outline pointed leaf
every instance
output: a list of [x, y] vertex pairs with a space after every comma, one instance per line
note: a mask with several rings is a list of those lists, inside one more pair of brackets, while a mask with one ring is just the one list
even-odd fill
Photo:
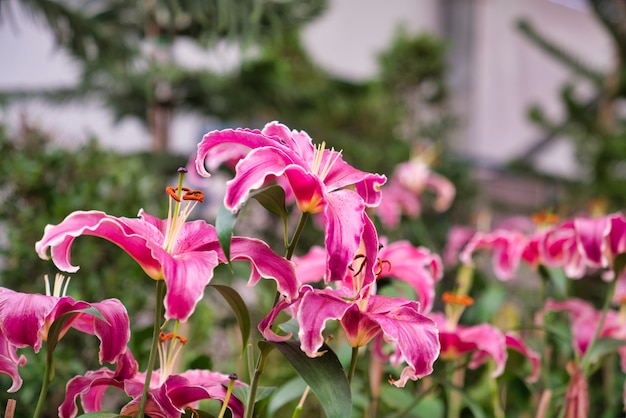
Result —
[[[271, 396], [275, 392], [276, 388], [274, 387], [258, 387], [255, 398], [255, 403], [263, 400]], [[248, 399], [249, 391], [249, 386], [235, 386], [232, 393], [237, 399], [244, 400]]]
[[280, 217], [283, 223], [283, 228], [285, 232], [285, 245], [288, 246], [287, 227], [288, 229], [288, 212], [285, 203], [285, 193], [283, 188], [277, 185], [273, 185], [268, 187], [251, 193], [250, 196], [255, 199], [268, 211]]
[[597, 340], [593, 346], [592, 351], [586, 354], [586, 357], [593, 360], [601, 357], [606, 354], [614, 352], [621, 347], [626, 345], [626, 340], [617, 339], [611, 338], [602, 338]]
[[255, 199], [266, 209], [270, 212], [282, 218], [286, 222], [288, 215], [285, 203], [285, 193], [283, 188], [277, 185], [273, 185], [268, 187], [251, 193], [250, 196]]
[[222, 204], [218, 212], [216, 219], [216, 225], [215, 225], [220, 245], [224, 253], [228, 263], [230, 263], [230, 248], [234, 227], [236, 220], [236, 214], [234, 214]]
[[268, 415], [273, 417], [278, 410], [290, 402], [301, 398], [303, 393], [306, 389], [307, 385], [301, 377], [298, 376], [284, 383], [278, 388], [268, 404]]
[[321, 350], [324, 354], [315, 358], [308, 357], [300, 348], [299, 341], [288, 341], [284, 342], [269, 342], [283, 354], [309, 386], [320, 402], [328, 418], [342, 418], [352, 416], [352, 406], [351, 389], [344, 370], [336, 355], [328, 345], [324, 344]]
[[470, 410], [473, 417], [478, 418], [487, 418], [486, 414], [479, 404], [462, 388], [456, 386], [452, 384], [446, 380], [432, 378], [436, 381], [443, 386], [449, 389], [453, 390], [457, 392], [462, 396], [463, 402]]
[[211, 287], [218, 291], [232, 309], [238, 323], [242, 338], [242, 354], [246, 347], [249, 339], [251, 329], [251, 321], [249, 312], [245, 303], [236, 290], [228, 286], [216, 284], [210, 284], [209, 287]]

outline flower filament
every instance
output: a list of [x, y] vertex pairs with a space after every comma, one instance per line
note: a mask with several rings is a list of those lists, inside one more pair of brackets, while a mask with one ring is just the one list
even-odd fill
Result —
[[329, 155], [322, 168], [322, 164], [326, 148], [325, 140], [320, 144], [314, 146], [313, 160], [311, 168], [311, 172], [315, 175], [319, 177], [321, 181], [325, 181], [324, 180], [334, 165], [338, 160], [341, 157], [342, 151], [335, 151], [333, 147], [330, 150]]
[[203, 202], [204, 198], [204, 193], [200, 190], [193, 190], [182, 186], [182, 181], [186, 170], [182, 167], [179, 171], [179, 182], [178, 187], [167, 187], [166, 192], [170, 197], [169, 202], [166, 232], [163, 243], [163, 247], [166, 251], [171, 252], [176, 242], [178, 236], [189, 216], [197, 204]]
[[462, 314], [467, 307], [473, 305], [474, 301], [472, 297], [462, 293], [444, 292], [442, 299], [445, 305], [445, 310], [446, 324], [449, 331], [453, 331], [455, 329]]
[[160, 332], [159, 339], [158, 352], [160, 364], [160, 385], [164, 384], [168, 377], [176, 371], [177, 364], [181, 354], [183, 347], [187, 341], [187, 338], [185, 338], [172, 332], [168, 333]]
[[46, 296], [50, 296], [58, 297], [60, 298], [66, 296], [68, 286], [70, 281], [70, 277], [66, 277], [61, 274], [57, 273], [55, 276], [54, 283], [51, 291], [50, 282], [48, 275], [44, 276]]

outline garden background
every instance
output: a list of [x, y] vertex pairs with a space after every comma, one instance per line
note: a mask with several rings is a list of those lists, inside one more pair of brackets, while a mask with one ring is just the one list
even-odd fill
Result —
[[[240, 126], [259, 128], [274, 119], [343, 151], [344, 158], [354, 166], [390, 176], [396, 165], [417, 154], [425, 158], [431, 169], [451, 179], [457, 190], [452, 207], [442, 214], [431, 207], [428, 193], [419, 219], [403, 218], [400, 225], [384, 233], [390, 238], [406, 239], [442, 254], [451, 226], [485, 227], [514, 215], [529, 216], [545, 209], [568, 217], [579, 212], [606, 213], [624, 209], [626, 186], [626, 62], [626, 6], [618, 0], [478, 0], [358, 1], [338, 0], [221, 2], [159, 0], [140, 2], [101, 0], [88, 2], [11, 0], [0, 3], [0, 244], [0, 285], [26, 292], [42, 292], [44, 274], [54, 275], [52, 265], [36, 258], [33, 247], [47, 223], [56, 223], [74, 210], [96, 209], [120, 216], [135, 217], [140, 206], [152, 213], [165, 213], [163, 185], [171, 183], [177, 168], [185, 165], [203, 134], [209, 130]], [[140, 268], [112, 244], [81, 237], [83, 243], [72, 256], [76, 263], [91, 266], [72, 283], [72, 291], [79, 299], [96, 300], [105, 288], [110, 297], [124, 297], [130, 311], [140, 312], [151, 307]], [[482, 296], [466, 321], [491, 320], [494, 316], [523, 323], [526, 308], [538, 309], [533, 294], [538, 279], [530, 272], [511, 289], [484, 272], [475, 285]], [[212, 345], [196, 345], [187, 351], [187, 364], [237, 363], [220, 341], [238, 339], [234, 319], [218, 296], [209, 294], [196, 313], [202, 323], [189, 331], [195, 342], [211, 337]], [[73, 339], [86, 349], [67, 353], [56, 361], [60, 382], [97, 364], [91, 355], [96, 342], [71, 333], [63, 343], [70, 348]], [[252, 206], [238, 224], [238, 231], [252, 231], [268, 240], [280, 240], [279, 223]], [[622, 374], [594, 377], [610, 387], [603, 400], [593, 400], [610, 414], [621, 409]], [[207, 199], [201, 216], [213, 220], [222, 197], [223, 185], [205, 183]], [[528, 391], [515, 376], [504, 376], [502, 384], [519, 385], [519, 405], [514, 390], [509, 392], [511, 411], [523, 415]], [[40, 387], [25, 385], [19, 393], [19, 416], [27, 417]], [[604, 289], [580, 280], [572, 290], [601, 300]], [[151, 328], [138, 316], [137, 349], [148, 344]], [[386, 392], [389, 414], [395, 404], [412, 404], [404, 392]], [[435, 399], [417, 407], [415, 416], [443, 409]], [[60, 404], [64, 387], [51, 387], [50, 404]], [[306, 243], [319, 242], [319, 232], [311, 226], [302, 240]], [[23, 370], [24, 381], [39, 381], [37, 367]], [[440, 286], [451, 286], [457, 270], [451, 265]], [[1, 405], [11, 396], [2, 392]], [[271, 378], [281, 381], [281, 369]], [[43, 360], [29, 357], [29, 365]], [[272, 295], [247, 295], [261, 299]]]

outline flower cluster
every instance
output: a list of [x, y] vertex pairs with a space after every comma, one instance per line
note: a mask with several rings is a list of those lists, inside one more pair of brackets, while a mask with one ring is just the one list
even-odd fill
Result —
[[[551, 379], [542, 379], [548, 361], [538, 353], [549, 352], [550, 337], [545, 337], [553, 316], [564, 311], [571, 325], [572, 358], [568, 360], [565, 396], [551, 408], [567, 416], [582, 417], [589, 413], [589, 381], [602, 355], [619, 352], [622, 370], [626, 372], [626, 275], [621, 254], [626, 250], [626, 217], [620, 213], [591, 218], [580, 216], [560, 222], [545, 213], [533, 223], [521, 218], [488, 232], [459, 227], [451, 230], [443, 259], [432, 250], [405, 239], [393, 241], [379, 232], [374, 214], [385, 228], [397, 228], [403, 216], [414, 218], [420, 215], [422, 192], [428, 188], [436, 192], [435, 210], [446, 211], [456, 193], [451, 181], [431, 171], [424, 157], [416, 156], [398, 166], [388, 184], [386, 176], [358, 170], [343, 160], [342, 152], [314, 142], [307, 134], [273, 121], [260, 130], [238, 128], [212, 131], [204, 136], [189, 166], [195, 188], [225, 163], [235, 174], [226, 184], [223, 206], [214, 224], [192, 217], [194, 209], [205, 200], [203, 191], [184, 187], [186, 169], [179, 169], [178, 185], [165, 188], [169, 206], [164, 220], [140, 210], [136, 218], [119, 217], [95, 210], [73, 212], [56, 225], [48, 225], [34, 248], [41, 259], [49, 259], [64, 273], [78, 273], [70, 257], [76, 237], [97, 236], [118, 246], [137, 262], [156, 287], [152, 342], [146, 366], [131, 351], [131, 321], [122, 300], [110, 299], [90, 303], [67, 297], [68, 281], [58, 275], [52, 290], [46, 278], [46, 295], [27, 294], [0, 287], [0, 371], [12, 379], [8, 392], [17, 392], [23, 384], [19, 371], [28, 362], [20, 350], [28, 345], [37, 353], [46, 342], [46, 368], [35, 418], [46, 408], [46, 391], [54, 376], [54, 350], [69, 328], [98, 337], [100, 370], [86, 370], [68, 381], [58, 415], [64, 418], [83, 416], [105, 409], [106, 389], [115, 387], [126, 399], [111, 416], [152, 417], [215, 416], [201, 409], [209, 398], [220, 403], [219, 418], [264, 416], [257, 403], [273, 391], [260, 385], [272, 350], [280, 351], [306, 384], [293, 416], [300, 414], [311, 389], [328, 418], [349, 416], [353, 412], [352, 390], [364, 390], [363, 380], [369, 380], [368, 405], [362, 408], [375, 418], [382, 394], [380, 382], [387, 381], [392, 390], [409, 386], [416, 395], [406, 408], [395, 407], [396, 417], [414, 410], [423, 399], [437, 399], [442, 392], [447, 417], [459, 418], [464, 408], [481, 417], [485, 407], [495, 416], [504, 418], [506, 397], [496, 382], [513, 368], [528, 387], [544, 391], [531, 402], [537, 417], [546, 417], [553, 394]], [[493, 252], [493, 271], [503, 286], [518, 276], [522, 263], [546, 276], [545, 269], [559, 270], [572, 280], [598, 274], [610, 285], [605, 305], [600, 311], [584, 299], [547, 297], [526, 332], [474, 310], [475, 300], [483, 295], [474, 287], [475, 254], [485, 250]], [[188, 328], [208, 286], [218, 289], [233, 310], [241, 332], [243, 351], [248, 354], [249, 379], [240, 379], [235, 372], [182, 368]], [[262, 312], [257, 326], [258, 350], [248, 343], [252, 319], [246, 303], [234, 286], [212, 283], [218, 266], [241, 261], [249, 268], [248, 286], [260, 292], [268, 286], [274, 302]], [[234, 220], [252, 198], [282, 220], [284, 249], [282, 255], [262, 239], [234, 234]], [[323, 232], [323, 244], [300, 248], [303, 232], [310, 218]], [[510, 350], [519, 353], [523, 367], [509, 368]], [[356, 365], [366, 357], [369, 371], [358, 377]], [[483, 383], [487, 389], [464, 392], [466, 387]], [[487, 403], [472, 398], [489, 394]], [[479, 371], [486, 372], [483, 379], [473, 379]], [[456, 266], [456, 275], [443, 275]], [[344, 346], [351, 355], [343, 359]]]

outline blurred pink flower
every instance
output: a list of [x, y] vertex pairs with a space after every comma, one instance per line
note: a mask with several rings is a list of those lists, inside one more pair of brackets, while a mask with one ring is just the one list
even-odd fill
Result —
[[458, 358], [460, 355], [471, 354], [471, 359], [469, 365], [471, 369], [477, 368], [486, 362], [490, 358], [494, 360], [496, 366], [491, 375], [494, 378], [500, 376], [504, 371], [508, 356], [507, 347], [518, 351], [528, 358], [532, 367], [532, 373], [526, 380], [533, 383], [539, 377], [540, 355], [525, 345], [519, 337], [511, 333], [504, 333], [492, 325], [486, 323], [470, 326], [451, 324], [442, 313], [435, 312], [428, 315], [438, 324], [441, 347], [441, 358], [450, 360]]
[[418, 217], [421, 212], [422, 195], [426, 189], [436, 193], [436, 198], [433, 204], [434, 209], [439, 212], [445, 212], [450, 206], [455, 196], [456, 190], [453, 184], [446, 178], [432, 171], [423, 159], [416, 157], [406, 162], [399, 164], [394, 171], [388, 184], [383, 187], [383, 195], [380, 205], [374, 210], [386, 228], [395, 228], [398, 224], [402, 214], [412, 217]]

